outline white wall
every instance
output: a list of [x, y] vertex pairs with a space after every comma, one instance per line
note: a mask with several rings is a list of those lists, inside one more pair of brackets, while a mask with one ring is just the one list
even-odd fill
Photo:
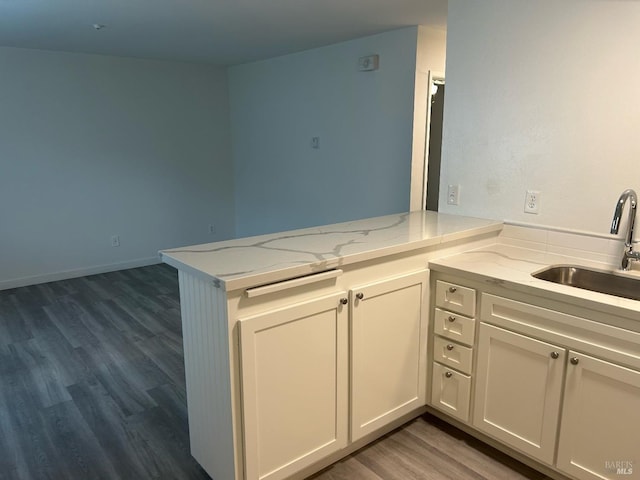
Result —
[[[442, 211], [557, 226], [608, 234], [614, 206], [619, 194], [628, 186], [640, 190], [640, 27], [640, 3], [615, 0], [484, 0], [450, 0], [448, 13], [447, 74], [440, 206]], [[523, 213], [525, 189], [541, 190], [541, 211], [538, 216]], [[461, 184], [461, 206], [446, 206], [446, 185]]]
[[[206, 66], [0, 47], [0, 288], [153, 262], [159, 249], [227, 238], [234, 234], [233, 185], [226, 71]], [[120, 235], [121, 247], [110, 247], [110, 236]], [[217, 235], [208, 235], [208, 224], [215, 223]]]
[[[290, 55], [230, 68], [229, 76], [236, 196], [236, 219], [238, 236], [242, 236], [387, 214], [409, 210], [413, 99], [415, 72], [417, 27], [412, 27]], [[374, 72], [357, 72], [357, 58], [371, 54], [380, 54], [380, 69]], [[312, 149], [309, 143], [314, 136], [320, 136], [320, 149]]]

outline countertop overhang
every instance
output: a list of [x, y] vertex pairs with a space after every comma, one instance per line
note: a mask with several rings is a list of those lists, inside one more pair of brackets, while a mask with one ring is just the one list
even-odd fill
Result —
[[500, 231], [503, 225], [501, 221], [483, 219], [424, 211], [417, 211], [278, 233], [237, 239], [160, 251], [161, 260], [173, 266], [212, 280], [219, 287], [228, 291], [257, 286], [323, 271], [354, 263], [460, 240], [469, 239], [483, 234]]

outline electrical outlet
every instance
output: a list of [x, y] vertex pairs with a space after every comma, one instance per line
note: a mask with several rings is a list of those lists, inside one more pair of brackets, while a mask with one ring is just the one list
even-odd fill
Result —
[[216, 233], [216, 229], [215, 224], [209, 224], [208, 229], [209, 234], [213, 234], [212, 235]]
[[540, 191], [530, 190], [526, 191], [525, 199], [524, 212], [532, 214], [539, 214], [540, 198]]
[[459, 205], [460, 195], [460, 185], [448, 185], [447, 202], [448, 205]]
[[319, 149], [320, 147], [320, 137], [316, 136], [317, 137], [312, 137], [311, 142], [311, 147], [314, 149]]
[[119, 235], [115, 235], [111, 236], [111, 246], [114, 247], [119, 247], [120, 245], [120, 240]]

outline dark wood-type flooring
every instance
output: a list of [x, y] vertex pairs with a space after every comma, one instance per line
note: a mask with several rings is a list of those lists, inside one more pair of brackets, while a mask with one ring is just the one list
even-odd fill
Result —
[[[165, 264], [8, 290], [0, 291], [0, 479], [70, 479], [74, 480], [107, 479], [139, 480], [152, 479], [210, 479], [189, 454], [189, 445], [178, 287], [176, 271]], [[544, 477], [430, 416], [423, 416], [315, 476], [314, 480], [395, 480], [540, 479]]]

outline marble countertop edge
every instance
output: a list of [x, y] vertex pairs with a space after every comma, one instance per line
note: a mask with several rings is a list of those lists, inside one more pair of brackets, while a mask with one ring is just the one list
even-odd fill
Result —
[[[305, 229], [160, 251], [162, 261], [180, 270], [186, 271], [227, 291], [249, 288], [325, 271], [356, 263], [426, 248], [500, 231], [503, 225], [500, 221], [428, 212], [412, 212]], [[251, 265], [250, 256], [255, 255], [255, 262]]]

